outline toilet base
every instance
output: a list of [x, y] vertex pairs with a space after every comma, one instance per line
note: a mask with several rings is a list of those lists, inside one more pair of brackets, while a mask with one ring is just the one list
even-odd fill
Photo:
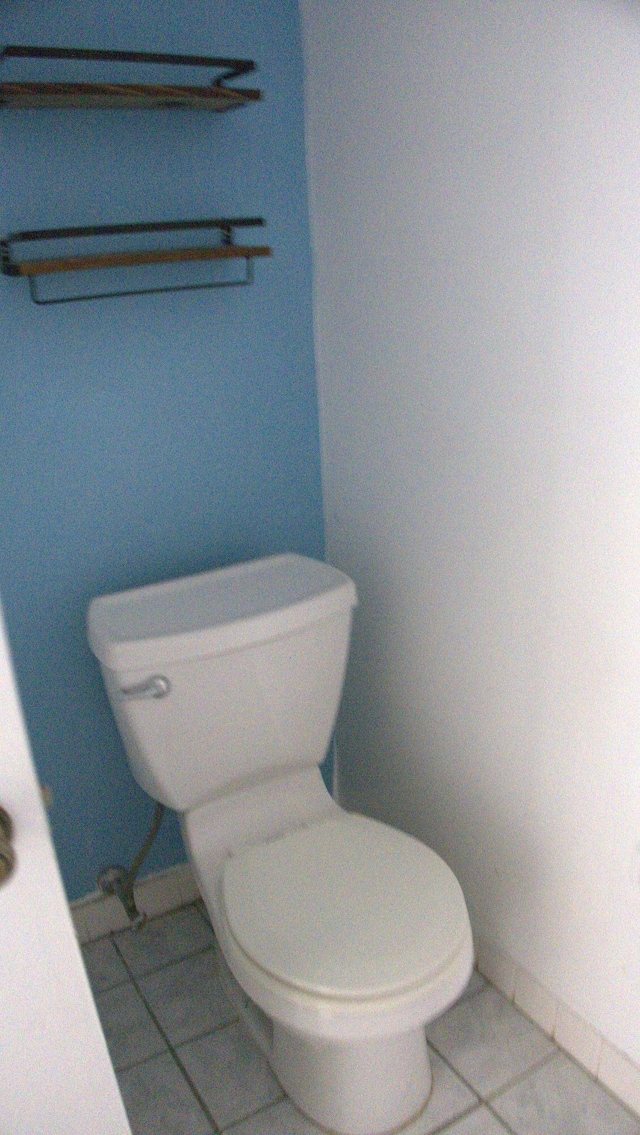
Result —
[[431, 1091], [431, 1072], [424, 1028], [400, 1036], [354, 1042], [316, 1041], [295, 1034], [274, 1024], [272, 1053], [269, 1060], [283, 1088], [301, 1111], [321, 1126], [340, 1135], [387, 1135], [405, 1126], [423, 1110]]
[[229, 970], [221, 950], [217, 949], [222, 985], [254, 1039], [266, 1057], [282, 1087], [299, 1110], [320, 1126], [337, 1135], [392, 1135], [420, 1114], [428, 1101], [431, 1089], [431, 1072], [424, 1026], [399, 1035], [375, 1039], [340, 1041], [317, 1039], [294, 1032], [269, 1018], [243, 991]]

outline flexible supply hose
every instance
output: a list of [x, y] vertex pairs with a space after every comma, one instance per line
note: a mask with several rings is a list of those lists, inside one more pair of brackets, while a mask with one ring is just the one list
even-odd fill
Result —
[[162, 821], [165, 809], [164, 805], [160, 803], [156, 803], [152, 824], [148, 834], [130, 869], [129, 875], [133, 883], [156, 837]]
[[114, 895], [120, 900], [131, 923], [132, 929], [139, 929], [146, 923], [146, 914], [138, 910], [134, 894], [134, 884], [138, 873], [155, 839], [161, 824], [165, 809], [163, 804], [156, 803], [152, 825], [129, 871], [120, 865], [106, 867], [100, 872], [97, 882], [100, 890], [109, 895]]

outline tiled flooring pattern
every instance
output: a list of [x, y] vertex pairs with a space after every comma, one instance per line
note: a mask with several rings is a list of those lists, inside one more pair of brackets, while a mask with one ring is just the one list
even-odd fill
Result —
[[[209, 1135], [223, 1131], [232, 1135], [319, 1135], [319, 1129], [298, 1113], [286, 1097], [221, 991], [216, 972], [212, 931], [201, 902], [152, 920], [139, 932], [124, 930], [83, 947], [86, 966], [134, 1135]], [[432, 1095], [424, 1112], [402, 1135], [577, 1135], [640, 1135], [640, 1122], [476, 973], [461, 1001], [428, 1028], [434, 1078]]]

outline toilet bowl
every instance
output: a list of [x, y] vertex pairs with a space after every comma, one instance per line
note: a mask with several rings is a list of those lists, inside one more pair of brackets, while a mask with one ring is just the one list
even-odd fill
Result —
[[224, 987], [286, 1092], [312, 1121], [341, 1135], [381, 1135], [401, 1129], [425, 1107], [432, 1084], [424, 1026], [453, 1003], [468, 982], [472, 965], [471, 929], [462, 891], [448, 865], [420, 841], [374, 819], [344, 812], [327, 792], [318, 768], [328, 747], [341, 694], [355, 591], [351, 581], [333, 568], [298, 556], [282, 556], [94, 600], [89, 611], [89, 640], [98, 657], [134, 775], [148, 792], [179, 811], [185, 845], [214, 929]]

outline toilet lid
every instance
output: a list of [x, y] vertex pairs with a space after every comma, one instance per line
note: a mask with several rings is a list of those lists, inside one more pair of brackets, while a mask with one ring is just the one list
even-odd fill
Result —
[[379, 997], [401, 992], [435, 977], [453, 957], [471, 931], [462, 891], [454, 875], [438, 855], [419, 841], [384, 824], [361, 816], [342, 813], [339, 817], [321, 821], [266, 842], [251, 846], [227, 859], [223, 879], [224, 902], [229, 926], [238, 944], [254, 963], [285, 983], [319, 995], [356, 998]]

